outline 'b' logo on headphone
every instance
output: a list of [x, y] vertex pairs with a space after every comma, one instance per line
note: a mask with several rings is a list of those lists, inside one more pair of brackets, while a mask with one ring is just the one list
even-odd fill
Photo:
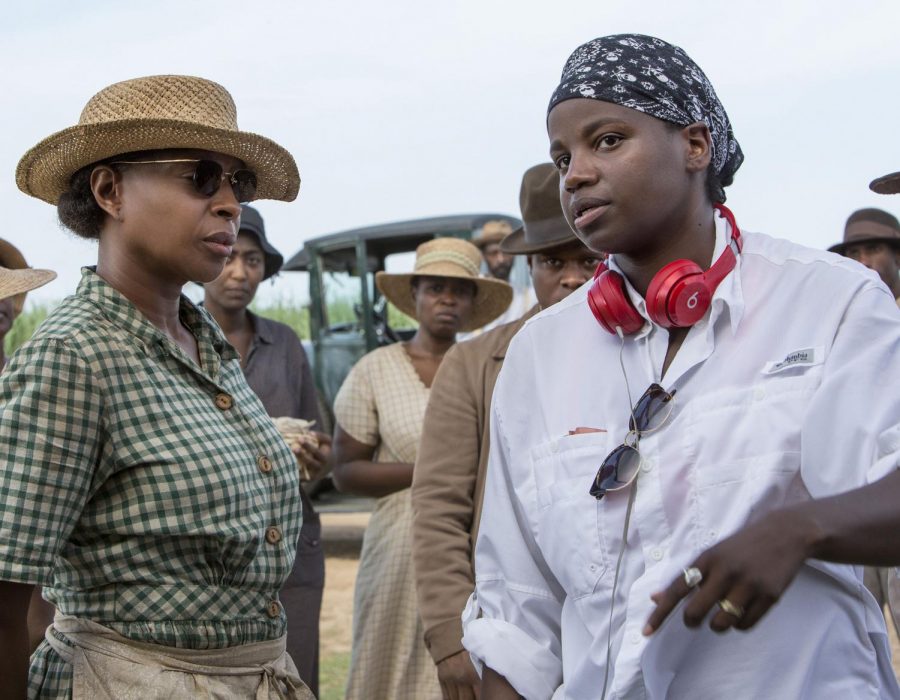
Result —
[[698, 302], [698, 297], [699, 291], [692, 294], [688, 299], [686, 303], [687, 308], [693, 309], [697, 306]]

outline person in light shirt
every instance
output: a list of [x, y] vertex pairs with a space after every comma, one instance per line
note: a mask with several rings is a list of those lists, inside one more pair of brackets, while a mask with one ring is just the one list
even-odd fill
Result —
[[[728, 117], [706, 76], [684, 51], [652, 36], [616, 35], [590, 41], [573, 52], [551, 99], [547, 119], [551, 160], [559, 167], [562, 211], [587, 247], [610, 256], [594, 281], [528, 321], [511, 343], [492, 400], [490, 458], [475, 564], [477, 588], [464, 613], [464, 643], [483, 676], [481, 700], [511, 697], [597, 700], [601, 698], [900, 698], [891, 663], [884, 620], [862, 581], [862, 568], [835, 562], [881, 563], [898, 554], [894, 529], [871, 528], [857, 498], [879, 480], [895, 486], [900, 448], [900, 395], [879, 388], [900, 376], [900, 318], [888, 289], [853, 262], [740, 228], [741, 218], [724, 207], [725, 192], [744, 158]], [[832, 497], [859, 488], [854, 507], [829, 513]], [[889, 511], [884, 497], [871, 500], [876, 513]]]

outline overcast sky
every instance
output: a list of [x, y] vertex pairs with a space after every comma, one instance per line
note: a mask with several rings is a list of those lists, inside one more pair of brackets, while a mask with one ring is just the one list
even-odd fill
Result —
[[[6, 221], [4, 237], [21, 247], [31, 265], [56, 269], [60, 278], [30, 296], [38, 300], [57, 300], [75, 290], [81, 265], [94, 263], [97, 248], [59, 229], [53, 207], [18, 192], [13, 176], [19, 157], [43, 137], [74, 124], [90, 96], [112, 82], [145, 75], [180, 73], [202, 76], [224, 84], [236, 99], [240, 127], [275, 139], [295, 155], [303, 183], [295, 203], [260, 202], [270, 238], [287, 258], [301, 248], [304, 239], [353, 227], [426, 216], [479, 211], [518, 213], [518, 188], [523, 170], [548, 158], [544, 109], [567, 57], [577, 45], [600, 35], [622, 32], [653, 34], [683, 47], [708, 74], [731, 118], [746, 158], [727, 197], [741, 226], [824, 248], [840, 239], [845, 218], [856, 208], [875, 205], [900, 215], [900, 198], [875, 195], [866, 188], [870, 179], [900, 169], [900, 4], [895, 0], [749, 2], [576, 0], [458, 1], [308, 2], [304, 0], [261, 2], [158, 0], [148, 3], [95, 0], [78, 2], [7, 3], [0, 31], [1, 82], [6, 126], [0, 133], [0, 188]], [[263, 297], [300, 295], [301, 279], [286, 273], [262, 290]]]

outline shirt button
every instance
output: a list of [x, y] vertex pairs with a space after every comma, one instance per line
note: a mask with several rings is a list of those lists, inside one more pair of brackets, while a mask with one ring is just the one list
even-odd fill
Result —
[[646, 459], [642, 461], [641, 469], [645, 472], [650, 472], [654, 468], [655, 464], [654, 460], [650, 459]]
[[270, 544], [276, 544], [282, 540], [282, 534], [279, 528], [274, 526], [270, 526], [266, 531], [265, 535], [266, 541]]
[[269, 602], [266, 608], [266, 611], [269, 617], [276, 618], [280, 616], [281, 612], [281, 604], [276, 600], [274, 600]]
[[597, 570], [597, 566], [594, 564], [590, 564], [589, 569], [591, 572], [595, 572]]
[[223, 411], [227, 410], [231, 408], [233, 404], [233, 400], [231, 396], [225, 393], [218, 393], [215, 398], [215, 404], [219, 409]]
[[660, 561], [663, 557], [663, 550], [659, 548], [653, 548], [650, 553], [652, 558], [656, 561]]
[[270, 460], [264, 455], [257, 456], [257, 463], [259, 470], [263, 473], [268, 473], [272, 471], [272, 464]]

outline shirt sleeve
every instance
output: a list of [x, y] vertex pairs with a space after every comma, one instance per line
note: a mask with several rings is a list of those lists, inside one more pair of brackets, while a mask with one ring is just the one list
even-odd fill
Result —
[[335, 422], [347, 433], [358, 442], [368, 445], [379, 445], [379, 426], [377, 409], [371, 375], [371, 354], [362, 358], [350, 371], [335, 398], [334, 405]]
[[102, 399], [85, 361], [59, 339], [44, 339], [28, 343], [18, 350], [0, 379], [0, 501], [0, 580], [46, 585], [51, 584], [54, 561], [68, 540], [88, 500], [101, 450], [102, 418]]
[[550, 571], [534, 538], [534, 524], [528, 513], [534, 513], [535, 490], [529, 453], [520, 446], [527, 444], [526, 436], [507, 431], [505, 421], [514, 426], [524, 424], [515, 413], [533, 408], [526, 400], [528, 382], [515, 381], [518, 376], [529, 376], [529, 369], [521, 365], [524, 338], [521, 334], [514, 339], [500, 374], [492, 402], [490, 439], [491, 448], [475, 556], [476, 590], [463, 615], [464, 644], [479, 671], [486, 665], [501, 675], [526, 699], [551, 697], [562, 682], [561, 618], [564, 592]]
[[447, 352], [433, 381], [423, 427], [423, 431], [413, 475], [411, 495], [413, 510], [412, 548], [420, 615], [423, 622], [426, 645], [436, 663], [463, 650], [461, 614], [474, 587], [470, 536], [473, 520], [475, 487], [480, 455], [482, 426], [478, 408], [479, 399], [467, 374], [463, 354], [458, 344]]
[[849, 303], [826, 356], [822, 382], [811, 399], [802, 430], [801, 475], [806, 486], [813, 498], [820, 498], [840, 493], [879, 479], [898, 467], [900, 456], [900, 393], [897, 389], [897, 381], [900, 376], [900, 314], [893, 299], [880, 285], [870, 284], [855, 294]]

